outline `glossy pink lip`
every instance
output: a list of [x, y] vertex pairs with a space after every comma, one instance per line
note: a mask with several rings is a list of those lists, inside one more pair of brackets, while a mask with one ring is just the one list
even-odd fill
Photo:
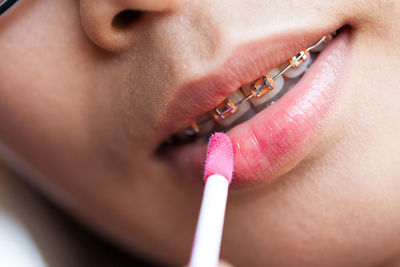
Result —
[[[269, 181], [288, 171], [306, 156], [320, 139], [324, 125], [333, 106], [338, 92], [340, 77], [345, 65], [346, 56], [348, 52], [349, 32], [344, 29], [324, 50], [299, 82], [276, 103], [242, 124], [236, 126], [227, 133], [230, 137], [234, 145], [235, 157], [235, 167], [233, 185], [240, 186], [250, 186]], [[202, 169], [206, 145], [188, 145], [173, 151], [173, 157], [178, 166], [188, 168]]]
[[309, 153], [320, 138], [326, 120], [335, 102], [336, 96], [340, 88], [339, 83], [341, 74], [344, 68], [348, 47], [348, 31], [342, 31], [320, 55], [301, 80], [275, 104], [259, 113], [251, 119], [233, 128], [228, 134], [231, 138], [235, 147], [235, 179], [237, 183], [253, 184], [272, 179], [284, 173], [294, 166]]

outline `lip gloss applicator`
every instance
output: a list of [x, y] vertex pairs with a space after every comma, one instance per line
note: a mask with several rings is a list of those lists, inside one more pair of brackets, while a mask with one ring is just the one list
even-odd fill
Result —
[[220, 248], [224, 221], [228, 190], [232, 178], [234, 158], [233, 147], [231, 141], [227, 135], [223, 133], [216, 133], [210, 137], [208, 145], [204, 176], [205, 182], [205, 186], [195, 235], [192, 250], [189, 267], [213, 267], [218, 265]]

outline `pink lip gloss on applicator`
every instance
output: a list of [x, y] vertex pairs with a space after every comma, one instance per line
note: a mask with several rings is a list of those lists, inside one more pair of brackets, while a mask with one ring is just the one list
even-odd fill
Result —
[[205, 179], [205, 185], [201, 207], [197, 224], [189, 267], [213, 267], [218, 265], [219, 256], [223, 227], [228, 192], [228, 188], [231, 182], [232, 178], [234, 157], [233, 148], [231, 141], [227, 135], [223, 133], [215, 133], [210, 139], [208, 145], [204, 179]]

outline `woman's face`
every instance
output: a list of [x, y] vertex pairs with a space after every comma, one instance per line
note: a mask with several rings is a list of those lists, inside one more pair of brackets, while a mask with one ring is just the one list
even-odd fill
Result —
[[[71, 1], [38, 0], [21, 1], [0, 19], [0, 121], [1, 156], [11, 165], [20, 170], [52, 198], [95, 228], [135, 251], [159, 261], [175, 264], [185, 263], [189, 255], [202, 193], [202, 168], [206, 145], [196, 142], [159, 149], [160, 145], [172, 135], [185, 129], [193, 120], [214, 107], [242, 85], [256, 79], [325, 35], [345, 26], [327, 46], [300, 81], [276, 103], [227, 132], [232, 139], [236, 155], [234, 183], [229, 195], [221, 256], [238, 266], [362, 266], [394, 263], [400, 252], [400, 95], [398, 70], [400, 66], [400, 1], [223, 0], [168, 0], [91, 0]], [[140, 14], [121, 11], [142, 10]]]

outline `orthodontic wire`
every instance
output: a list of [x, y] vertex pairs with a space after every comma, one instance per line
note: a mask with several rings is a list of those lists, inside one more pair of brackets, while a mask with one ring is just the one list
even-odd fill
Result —
[[[323, 36], [322, 38], [315, 43], [309, 47], [305, 49], [308, 52], [321, 44], [327, 39], [326, 36]], [[293, 66], [289, 63], [286, 67], [274, 76], [273, 75], [272, 79], [275, 80], [282, 75], [292, 67]], [[254, 96], [250, 93], [249, 95], [235, 103], [233, 103], [237, 106], [250, 99]]]
[[[308, 52], [311, 50], [317, 47], [322, 44], [322, 43], [328, 39], [327, 36], [323, 36], [323, 37], [312, 45], [303, 50]], [[281, 76], [293, 66], [289, 63], [287, 66], [278, 73], [271, 78], [274, 80]], [[238, 101], [239, 102], [234, 103], [235, 106], [239, 106], [240, 105], [246, 101], [250, 100], [253, 96], [254, 95], [250, 93], [250, 94]], [[200, 125], [214, 118], [212, 116], [208, 116], [208, 117], [203, 119], [203, 120], [196, 122], [198, 121], [193, 122], [197, 125]], [[196, 130], [193, 131], [197, 132]]]

